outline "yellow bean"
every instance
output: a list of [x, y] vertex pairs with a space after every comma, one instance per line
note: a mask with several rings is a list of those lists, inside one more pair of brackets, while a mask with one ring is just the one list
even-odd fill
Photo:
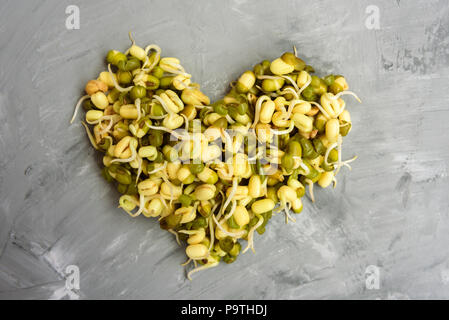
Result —
[[209, 126], [213, 124], [214, 122], [222, 117], [220, 114], [216, 113], [210, 113], [206, 115], [203, 121], [206, 126]]
[[[239, 200], [243, 199], [248, 196], [249, 191], [247, 186], [237, 186], [236, 191], [233, 198], [231, 199], [235, 200]], [[226, 192], [226, 194], [229, 198], [232, 188], [228, 188]]]
[[182, 193], [182, 190], [180, 186], [176, 186], [172, 184], [170, 184], [170, 185], [165, 182], [163, 182], [160, 187], [160, 193], [164, 199], [171, 199], [172, 194], [173, 196], [174, 201], [175, 200], [179, 198], [179, 197]]
[[254, 86], [256, 79], [255, 75], [253, 71], [245, 71], [240, 77], [237, 82], [236, 86], [237, 90], [241, 93], [246, 93]]
[[[106, 84], [110, 88], [114, 88], [114, 83], [111, 76], [109, 72], [105, 71], [103, 72], [101, 72], [97, 80], [101, 81]], [[116, 74], [113, 74], [114, 80], [118, 83]]]
[[301, 88], [308, 82], [311, 80], [311, 76], [305, 71], [301, 71], [298, 76], [297, 79], [297, 85]]
[[290, 121], [287, 117], [287, 113], [286, 112], [278, 111], [274, 113], [271, 120], [274, 125], [280, 128], [289, 127], [290, 125]]
[[182, 111], [184, 107], [184, 103], [182, 101], [174, 91], [170, 90], [166, 90], [165, 92], [160, 94], [160, 98], [164, 101], [166, 105], [169, 110], [175, 113]]
[[310, 103], [308, 102], [303, 102], [298, 104], [293, 108], [292, 113], [298, 113], [305, 114], [309, 112], [310, 112], [311, 108], [312, 108]]
[[[225, 239], [228, 236], [217, 226], [215, 229], [215, 238], [219, 240]], [[220, 221], [221, 225], [223, 229], [229, 232], [231, 231], [229, 227], [226, 222]]]
[[156, 198], [150, 201], [147, 207], [148, 212], [147, 213], [143, 212], [144, 216], [149, 217], [157, 217], [162, 213], [163, 209], [163, 205], [161, 200]]
[[91, 80], [86, 84], [85, 89], [86, 93], [91, 96], [100, 91], [103, 92], [109, 91], [108, 90], [108, 85], [102, 81], [98, 80]]
[[181, 181], [181, 182], [185, 184], [190, 184], [187, 182], [191, 182], [190, 183], [194, 180], [194, 177], [190, 171], [187, 166], [183, 165], [178, 171], [177, 174], [177, 179]]
[[110, 145], [110, 146], [107, 151], [106, 154], [111, 157], [114, 157], [115, 149], [115, 145]]
[[207, 256], [209, 251], [207, 247], [205, 245], [201, 244], [195, 244], [187, 246], [186, 251], [187, 256], [191, 259], [198, 259], [203, 258]]
[[242, 153], [237, 153], [233, 158], [232, 167], [233, 165], [233, 172], [234, 176], [239, 177], [244, 175], [246, 170], [246, 166], [247, 160], [246, 156]]
[[337, 119], [330, 119], [330, 120], [326, 122], [325, 131], [325, 135], [329, 142], [332, 143], [336, 142], [338, 137], [339, 131], [339, 123]]
[[190, 235], [187, 241], [188, 244], [190, 245], [199, 244], [204, 241], [205, 237], [205, 232], [204, 228], [201, 228], [195, 231], [198, 231], [194, 234]]
[[190, 104], [195, 106], [208, 105], [210, 104], [210, 99], [198, 89], [184, 89], [182, 92], [181, 97], [182, 101], [187, 104]]
[[206, 200], [207, 201], [202, 200], [204, 201], [200, 201], [199, 210], [200, 213], [204, 216], [208, 216], [210, 214], [212, 207], [211, 202]]
[[175, 76], [173, 79], [173, 86], [178, 90], [183, 90], [188, 87], [191, 83], [191, 75], [180, 74], [180, 75]]
[[266, 124], [258, 123], [256, 126], [255, 130], [257, 135], [257, 139], [261, 142], [263, 143], [272, 141], [273, 135], [271, 131], [269, 130], [271, 129], [270, 125]]
[[249, 194], [252, 198], [256, 198], [261, 196], [262, 189], [262, 185], [260, 177], [257, 175], [253, 175], [250, 179], [248, 185]]
[[262, 82], [262, 89], [265, 91], [269, 92], [276, 91], [280, 89], [281, 89], [285, 82], [286, 81], [282, 78], [278, 78], [274, 79], [264, 79]]
[[204, 170], [197, 174], [198, 180], [199, 178], [202, 182], [210, 184], [215, 184], [218, 180], [218, 176], [215, 171], [207, 167], [205, 167]]
[[212, 127], [213, 126], [209, 127], [204, 131], [204, 134], [208, 140], [209, 141], [214, 141], [221, 137], [221, 132], [220, 128]]
[[182, 164], [178, 161], [176, 162], [169, 162], [167, 165], [167, 172], [170, 179], [171, 180], [175, 180], [177, 177], [177, 171], [181, 168]]
[[294, 67], [286, 63], [280, 58], [273, 60], [270, 66], [270, 70], [273, 74], [278, 75], [282, 75], [290, 73], [294, 71]]
[[103, 92], [99, 91], [98, 91], [91, 96], [91, 100], [94, 105], [99, 109], [105, 110], [104, 109], [109, 106], [109, 102], [107, 97]]
[[312, 131], [313, 129], [313, 118], [300, 113], [295, 113], [293, 116], [293, 120], [295, 125], [298, 129], [300, 132], [307, 133]]
[[180, 223], [187, 223], [193, 221], [196, 217], [196, 211], [194, 207], [190, 206], [186, 207], [182, 207], [178, 209], [175, 211], [175, 215], [181, 215], [182, 217]]
[[117, 144], [114, 150], [114, 155], [116, 158], [120, 158], [125, 159], [130, 157], [131, 156], [131, 152], [130, 147], [135, 145], [134, 139], [129, 136], [125, 136], [127, 137], [122, 138]]
[[248, 114], [244, 114], [244, 115], [237, 114], [235, 118], [235, 120], [239, 123], [244, 124], [242, 125], [246, 125], [251, 122], [251, 119]]
[[285, 108], [285, 106], [289, 104], [289, 102], [283, 96], [279, 96], [274, 100], [276, 111], [286, 111]]
[[339, 119], [342, 121], [344, 121], [348, 123], [351, 123], [351, 119], [350, 112], [348, 110], [344, 110], [339, 116]]
[[137, 119], [138, 117], [138, 111], [135, 105], [133, 104], [129, 104], [127, 105], [122, 105], [120, 108], [120, 116], [121, 116], [125, 119]]
[[288, 179], [288, 186], [294, 189], [295, 190], [300, 189], [298, 188], [303, 188], [303, 185], [296, 179]]
[[133, 211], [136, 206], [137, 199], [135, 197], [127, 195], [124, 195], [120, 197], [119, 202], [120, 207], [128, 211]]
[[197, 187], [196, 188], [194, 194], [197, 199], [201, 201], [205, 200], [209, 200], [213, 198], [215, 195], [216, 189], [215, 185], [209, 184], [204, 184]]
[[189, 121], [191, 121], [196, 118], [197, 112], [196, 108], [192, 105], [186, 105], [181, 113], [185, 115]]
[[249, 179], [252, 175], [253, 173], [251, 165], [247, 161], [245, 169], [246, 167], [246, 169], [243, 175], [242, 176], [243, 179]]
[[208, 237], [204, 237], [206, 238], [200, 243], [203, 244], [207, 247], [209, 248], [210, 244], [210, 239]]
[[244, 206], [238, 205], [235, 210], [233, 214], [235, 221], [240, 227], [242, 227], [248, 224], [250, 220], [249, 214], [247, 210]]
[[175, 69], [177, 68], [172, 65], [180, 65], [180, 60], [176, 58], [170, 57], [165, 57], [161, 59], [160, 60], [159, 65], [163, 70], [167, 72], [171, 72], [174, 68]]
[[104, 115], [103, 111], [97, 110], [89, 110], [86, 114], [86, 120], [87, 122], [91, 122], [99, 120]]
[[328, 115], [332, 118], [336, 116], [339, 112], [341, 109], [340, 103], [338, 100], [334, 99], [334, 95], [331, 93], [326, 93], [322, 95], [320, 99], [321, 105]]
[[156, 147], [152, 146], [144, 146], [139, 149], [138, 154], [141, 158], [148, 158], [148, 160], [153, 161], [154, 161], [157, 156], [157, 151]]
[[271, 122], [271, 119], [273, 114], [275, 110], [275, 104], [273, 101], [269, 100], [262, 104], [259, 119], [261, 123], [263, 123], [267, 124]]
[[318, 179], [318, 184], [323, 188], [327, 188], [332, 182], [334, 177], [334, 173], [331, 171], [327, 172], [323, 172], [319, 180]]
[[277, 193], [278, 198], [282, 201], [292, 203], [297, 197], [296, 191], [292, 188], [284, 185], [280, 187]]
[[275, 206], [275, 204], [273, 200], [269, 199], [263, 199], [254, 202], [251, 207], [252, 211], [256, 214], [260, 214], [273, 210], [273, 209]]
[[165, 127], [168, 129], [173, 130], [178, 128], [182, 126], [184, 122], [184, 118], [181, 116], [175, 113], [169, 113], [164, 119], [162, 123], [164, 127]]
[[345, 78], [341, 76], [335, 79], [335, 83], [336, 83], [342, 87], [344, 91], [348, 90], [349, 88], [349, 87]]
[[143, 195], [144, 196], [148, 196], [155, 195], [159, 190], [159, 185], [157, 180], [147, 179], [138, 184], [138, 188], [139, 194]]
[[111, 163], [111, 162], [113, 159], [111, 156], [107, 155], [106, 154], [103, 158], [103, 163], [105, 167], [109, 167]]
[[302, 200], [300, 198], [296, 198], [292, 203], [292, 208], [295, 213], [300, 213], [302, 211], [303, 207]]
[[201, 151], [201, 158], [203, 162], [209, 162], [216, 159], [222, 155], [222, 152], [219, 146], [217, 145], [209, 145], [205, 148], [202, 148]]
[[142, 61], [144, 61], [145, 60], [147, 56], [144, 49], [136, 45], [132, 45], [130, 49], [129, 50], [130, 55], [131, 55]]

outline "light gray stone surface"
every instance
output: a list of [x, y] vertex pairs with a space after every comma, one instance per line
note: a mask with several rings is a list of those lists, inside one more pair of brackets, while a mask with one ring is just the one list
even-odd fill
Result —
[[[79, 265], [81, 276], [80, 299], [127, 299], [340, 299], [449, 298], [449, 184], [448, 171], [449, 149], [448, 133], [449, 107], [449, 7], [447, 1], [244, 1], [116, 1], [3, 1], [0, 20], [0, 298], [39, 299], [64, 297], [65, 269], [67, 265]], [[273, 217], [263, 237], [256, 236], [256, 254], [247, 253], [235, 263], [206, 271], [189, 283], [180, 264], [185, 261], [183, 250], [177, 246], [172, 235], [160, 230], [156, 222], [142, 217], [133, 220], [117, 208], [118, 193], [100, 177], [97, 155], [90, 145], [80, 124], [67, 125], [85, 83], [104, 68], [104, 56], [111, 47], [123, 50], [129, 46], [128, 31], [132, 31], [139, 44], [158, 43], [166, 56], [177, 56], [211, 97], [218, 98], [241, 72], [264, 58], [272, 59], [296, 45], [300, 54], [322, 74], [342, 73], [363, 100], [362, 106], [347, 97], [354, 125], [344, 144], [344, 157], [359, 156], [351, 171], [342, 170], [336, 190], [318, 190], [315, 205], [307, 200], [296, 224], [285, 225], [282, 216]], [[78, 5], [81, 12], [81, 30], [67, 30], [65, 8], [72, 4]], [[366, 290], [365, 271], [370, 264], [380, 267], [380, 290]], [[370, 30], [365, 27], [367, 5], [377, 5], [380, 10], [380, 30]]]

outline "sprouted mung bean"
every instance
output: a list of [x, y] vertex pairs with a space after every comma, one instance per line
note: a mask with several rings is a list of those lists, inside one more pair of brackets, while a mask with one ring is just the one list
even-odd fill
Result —
[[[190, 280], [193, 273], [216, 266], [222, 261], [232, 264], [241, 253], [254, 249], [254, 234], [263, 234], [273, 213], [284, 211], [286, 222], [295, 220], [290, 213], [299, 214], [303, 207], [302, 198], [308, 189], [308, 196], [315, 202], [313, 187], [315, 183], [324, 188], [337, 183], [336, 176], [341, 168], [357, 158], [342, 161], [342, 137], [347, 135], [352, 128], [351, 117], [342, 96], [351, 95], [361, 102], [349, 88], [345, 78], [340, 75], [329, 75], [323, 78], [313, 75], [314, 69], [297, 57], [296, 48], [271, 62], [265, 60], [242, 74], [237, 81], [231, 82], [231, 88], [224, 98], [212, 104], [177, 58], [161, 56], [161, 49], [156, 45], [150, 45], [143, 49], [129, 35], [133, 45], [124, 53], [112, 49], [107, 55], [107, 70], [85, 85], [86, 94], [77, 103], [71, 123], [82, 105], [86, 111], [84, 126], [93, 147], [104, 154], [102, 174], [108, 182], [114, 182], [121, 194], [118, 205], [132, 217], [158, 218], [161, 228], [175, 235], [178, 243], [186, 242], [187, 265], [193, 262], [194, 267], [187, 275]], [[246, 246], [242, 247], [243, 240], [247, 240]]]

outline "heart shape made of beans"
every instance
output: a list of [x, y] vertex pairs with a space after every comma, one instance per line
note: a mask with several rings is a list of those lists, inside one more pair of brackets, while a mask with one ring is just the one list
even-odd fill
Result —
[[[350, 94], [360, 102], [359, 98], [351, 92], [344, 76], [331, 74], [323, 78], [313, 75], [314, 69], [297, 56], [296, 48], [271, 61], [264, 60], [245, 72], [231, 84], [231, 89], [221, 100], [212, 103], [182, 66], [179, 58], [163, 57], [158, 45], [150, 45], [145, 48], [138, 46], [130, 35], [132, 45], [125, 53], [111, 49], [106, 58], [109, 66], [97, 78], [88, 82], [85, 88], [86, 94], [78, 101], [72, 121], [82, 106], [86, 112], [83, 124], [92, 146], [103, 154], [101, 175], [109, 182], [114, 183], [121, 194], [118, 205], [132, 217], [157, 218], [161, 228], [174, 234], [178, 243], [186, 242], [187, 266], [191, 261], [196, 266], [187, 275], [190, 280], [193, 273], [219, 265], [220, 261], [232, 264], [241, 253], [254, 249], [254, 233], [263, 234], [273, 212], [284, 212], [287, 223], [295, 220], [292, 214], [299, 214], [303, 207], [302, 199], [308, 186], [310, 200], [315, 201], [313, 187], [315, 183], [324, 188], [337, 183], [336, 174], [357, 157], [342, 162], [342, 139], [350, 132], [352, 125], [350, 114], [342, 97]], [[246, 246], [242, 249], [242, 240], [246, 240]]]

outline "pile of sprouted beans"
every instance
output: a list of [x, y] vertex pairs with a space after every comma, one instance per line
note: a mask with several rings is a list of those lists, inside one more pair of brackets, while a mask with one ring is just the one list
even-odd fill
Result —
[[272, 214], [283, 212], [287, 223], [303, 210], [302, 198], [306, 193], [314, 201], [313, 187], [315, 183], [324, 188], [337, 185], [336, 174], [357, 157], [342, 162], [342, 138], [350, 132], [352, 124], [343, 96], [351, 95], [360, 102], [357, 96], [349, 90], [344, 76], [330, 75], [323, 78], [313, 75], [314, 69], [297, 56], [296, 49], [272, 61], [265, 60], [242, 74], [237, 81], [231, 82], [229, 91], [224, 98], [211, 104], [210, 100], [191, 79], [177, 58], [161, 57], [161, 49], [156, 45], [149, 45], [145, 49], [137, 45], [130, 34], [132, 45], [125, 53], [113, 50], [107, 54], [108, 68], [95, 80], [90, 80], [85, 87], [86, 95], [81, 98], [76, 107], [72, 123], [81, 105], [86, 112], [83, 125], [93, 147], [104, 154], [102, 174], [107, 181], [115, 184], [120, 193], [119, 206], [132, 217], [157, 218], [161, 227], [174, 235], [178, 243], [186, 242], [187, 265], [194, 263], [187, 277], [198, 271], [217, 266], [220, 261], [232, 264], [240, 254], [254, 249], [254, 233], [263, 234]]

